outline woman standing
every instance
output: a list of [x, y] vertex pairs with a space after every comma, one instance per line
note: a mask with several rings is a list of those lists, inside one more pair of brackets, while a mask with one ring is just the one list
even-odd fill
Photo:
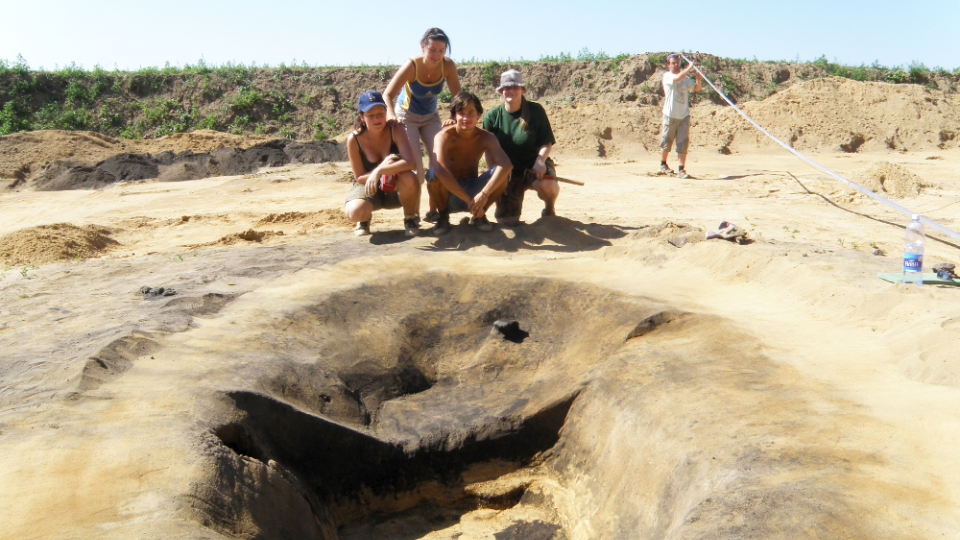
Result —
[[[439, 28], [429, 28], [421, 39], [422, 56], [412, 58], [402, 65], [387, 86], [384, 97], [387, 105], [387, 119], [400, 121], [405, 127], [409, 144], [413, 152], [417, 179], [422, 184], [425, 178], [421, 149], [421, 142], [425, 148], [427, 155], [432, 156], [434, 139], [441, 128], [441, 122], [437, 110], [437, 100], [446, 80], [451, 95], [457, 95], [461, 90], [455, 63], [445, 55], [451, 48], [448, 36]], [[427, 221], [435, 221], [435, 204], [431, 200]]]
[[513, 165], [513, 173], [506, 189], [498, 201], [495, 216], [502, 225], [511, 226], [518, 224], [525, 190], [530, 189], [536, 190], [540, 199], [544, 201], [543, 217], [556, 215], [555, 204], [559, 194], [559, 183], [552, 178], [555, 174], [553, 163], [548, 157], [555, 140], [549, 120], [541, 104], [527, 100], [524, 96], [526, 89], [519, 71], [510, 69], [502, 74], [500, 85], [496, 90], [503, 96], [503, 102], [486, 113], [483, 120], [483, 128], [494, 134]]
[[344, 209], [346, 217], [357, 224], [355, 232], [358, 236], [370, 234], [370, 220], [373, 211], [383, 208], [398, 208], [402, 206], [404, 210], [404, 228], [407, 236], [416, 236], [419, 232], [420, 185], [413, 172], [413, 154], [404, 132], [396, 122], [387, 120], [387, 107], [380, 92], [370, 90], [361, 94], [358, 100], [358, 117], [355, 124], [355, 129], [348, 137], [346, 145], [355, 182], [347, 197]]

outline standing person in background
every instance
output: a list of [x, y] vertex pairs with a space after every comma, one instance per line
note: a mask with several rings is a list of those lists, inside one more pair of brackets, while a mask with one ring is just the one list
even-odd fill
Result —
[[[409, 143], [413, 151], [418, 181], [422, 184], [425, 178], [421, 147], [422, 141], [433, 167], [434, 139], [441, 129], [441, 122], [437, 109], [437, 100], [446, 80], [451, 95], [455, 96], [460, 93], [461, 87], [455, 63], [444, 55], [451, 50], [449, 37], [440, 28], [429, 28], [421, 39], [422, 56], [413, 57], [403, 64], [388, 84], [384, 96], [388, 111], [388, 120], [397, 120], [405, 126]], [[437, 217], [436, 204], [431, 197], [429, 202], [430, 210], [425, 217], [426, 221], [435, 222]]]
[[348, 136], [346, 144], [350, 163], [355, 180], [346, 200], [344, 209], [346, 217], [357, 224], [355, 234], [362, 236], [370, 234], [370, 221], [373, 210], [404, 207], [405, 236], [417, 236], [419, 232], [419, 210], [421, 190], [413, 171], [413, 155], [401, 125], [386, 119], [387, 107], [379, 91], [369, 90], [360, 95], [357, 106], [358, 114], [354, 131]]
[[671, 175], [674, 171], [667, 166], [668, 155], [675, 139], [679, 163], [677, 178], [690, 178], [685, 169], [685, 165], [689, 140], [689, 91], [699, 92], [701, 88], [701, 74], [696, 72], [696, 84], [687, 76], [695, 68], [692, 63], [680, 70], [680, 54], [670, 54], [667, 58], [668, 72], [664, 73], [662, 81], [665, 99], [662, 122], [660, 147], [662, 151], [660, 171]]
[[485, 113], [482, 127], [494, 134], [513, 165], [513, 173], [504, 192], [498, 200], [495, 216], [500, 224], [507, 226], [516, 226], [519, 222], [525, 190], [534, 189], [546, 205], [541, 213], [543, 217], [556, 215], [555, 204], [559, 194], [559, 183], [550, 177], [555, 175], [554, 163], [548, 157], [555, 140], [547, 114], [539, 103], [529, 101], [524, 96], [526, 89], [519, 71], [511, 69], [503, 73], [497, 92], [502, 95], [504, 102]]

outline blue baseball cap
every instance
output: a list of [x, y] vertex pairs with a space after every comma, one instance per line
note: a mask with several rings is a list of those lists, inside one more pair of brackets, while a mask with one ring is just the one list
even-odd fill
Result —
[[361, 112], [367, 112], [373, 107], [379, 105], [386, 107], [386, 104], [380, 92], [375, 90], [368, 90], [360, 95], [358, 101], [358, 110]]

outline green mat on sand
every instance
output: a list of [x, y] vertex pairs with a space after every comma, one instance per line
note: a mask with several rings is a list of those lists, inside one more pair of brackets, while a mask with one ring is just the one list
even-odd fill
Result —
[[[923, 273], [923, 285], [947, 285], [960, 286], [960, 279], [948, 279], [940, 278], [934, 273]], [[878, 278], [893, 283], [902, 283], [902, 272], [892, 272], [890, 273], [878, 273]]]

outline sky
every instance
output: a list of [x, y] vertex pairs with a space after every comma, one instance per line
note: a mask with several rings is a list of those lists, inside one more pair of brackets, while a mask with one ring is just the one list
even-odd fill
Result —
[[591, 0], [447, 2], [437, 3], [369, 0], [351, 1], [287, 1], [211, 0], [121, 1], [1, 0], [0, 60], [15, 63], [19, 54], [32, 69], [55, 69], [74, 63], [84, 68], [134, 70], [144, 67], [182, 66], [203, 60], [209, 65], [232, 63], [276, 65], [306, 62], [310, 66], [395, 65], [420, 52], [419, 41], [427, 27], [438, 26], [450, 36], [453, 60], [536, 60], [546, 55], [577, 54], [584, 49], [608, 54], [683, 51], [704, 52], [724, 57], [766, 60], [811, 61], [825, 55], [829, 61], [850, 65], [879, 63], [891, 67], [923, 62], [927, 67], [960, 68], [960, 40], [951, 29], [960, 18], [960, 0], [931, 0], [911, 6], [909, 2], [838, 0], [709, 2], [701, 0], [653, 3], [636, 0]]

